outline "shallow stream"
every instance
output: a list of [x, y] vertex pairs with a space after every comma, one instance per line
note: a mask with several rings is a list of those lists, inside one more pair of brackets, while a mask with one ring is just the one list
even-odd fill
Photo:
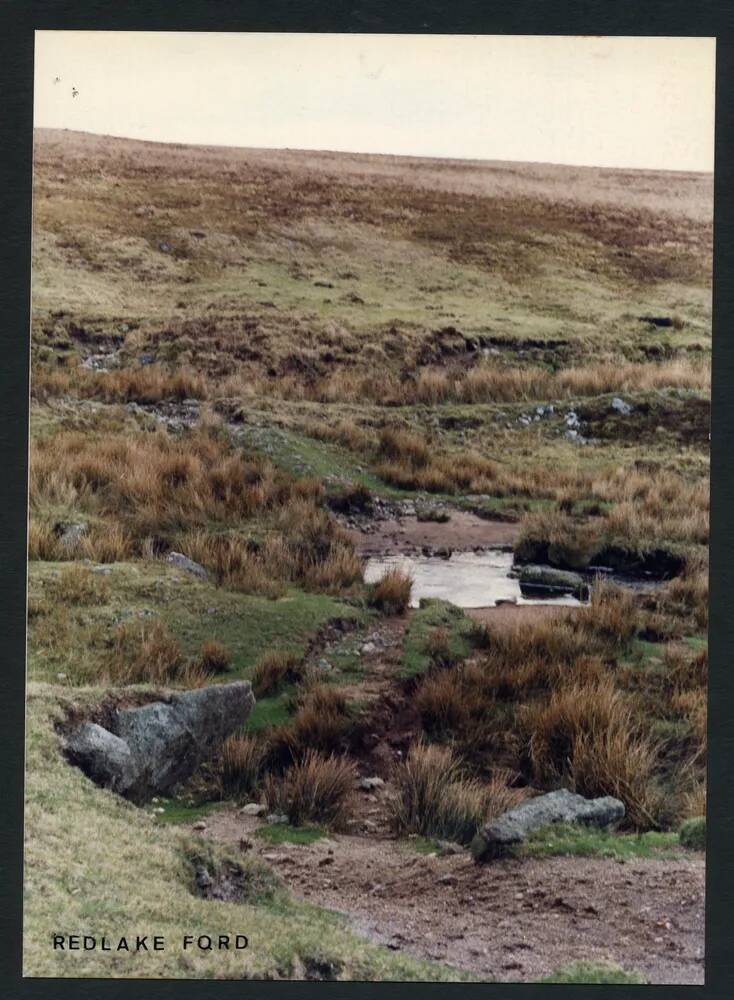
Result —
[[433, 556], [407, 555], [387, 555], [369, 558], [365, 567], [365, 581], [369, 583], [377, 581], [387, 569], [397, 567], [410, 574], [414, 581], [410, 606], [417, 607], [421, 598], [441, 598], [463, 608], [493, 607], [499, 601], [510, 601], [520, 604], [544, 604], [578, 606], [583, 603], [570, 595], [557, 594], [546, 598], [527, 598], [522, 596], [519, 581], [509, 575], [513, 562], [513, 553], [500, 550], [488, 550], [483, 552], [456, 552], [449, 559]]

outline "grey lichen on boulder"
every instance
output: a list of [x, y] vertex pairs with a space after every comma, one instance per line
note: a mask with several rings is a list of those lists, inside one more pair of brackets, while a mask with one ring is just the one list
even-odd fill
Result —
[[169, 700], [153, 702], [141, 707], [118, 710], [109, 730], [87, 721], [73, 732], [67, 741], [67, 757], [97, 783], [136, 801], [144, 801], [156, 794], [165, 794], [189, 777], [200, 763], [211, 756], [224, 740], [247, 721], [255, 702], [250, 683], [244, 680], [227, 684], [217, 684], [189, 691], [173, 693]]
[[626, 809], [622, 801], [610, 796], [588, 799], [565, 788], [542, 795], [527, 799], [518, 806], [488, 823], [477, 834], [471, 844], [472, 853], [476, 861], [483, 861], [502, 856], [510, 852], [511, 848], [525, 840], [531, 832], [555, 823], [577, 823], [605, 827], [623, 818]]

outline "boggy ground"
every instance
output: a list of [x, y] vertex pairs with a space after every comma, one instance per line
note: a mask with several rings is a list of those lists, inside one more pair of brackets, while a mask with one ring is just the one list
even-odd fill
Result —
[[[203, 815], [204, 831], [193, 831], [199, 849], [219, 837], [281, 873], [287, 894], [274, 901], [256, 893], [247, 901], [247, 919], [266, 944], [244, 966], [201, 959], [188, 966], [168, 953], [165, 976], [455, 979], [461, 975], [535, 979], [574, 959], [613, 959], [655, 981], [701, 981], [703, 858], [681, 853], [677, 828], [704, 811], [710, 361], [711, 177], [668, 173], [454, 162], [311, 152], [190, 148], [79, 134], [37, 131], [35, 145], [28, 689], [26, 974], [77, 974], [42, 944], [63, 917], [71, 927], [92, 920], [121, 931], [140, 923], [211, 924], [224, 933], [233, 904], [194, 898], [179, 826]], [[247, 677], [264, 686], [245, 731], [236, 735], [237, 768], [222, 757], [159, 813], [134, 809], [94, 786], [60, 756], [54, 721], [62, 711], [86, 712], [113, 695]], [[411, 612], [364, 585], [362, 560], [371, 553], [511, 547], [517, 559], [587, 572], [594, 564], [660, 584], [654, 591], [611, 591], [589, 610], [499, 606], [470, 612], [439, 604]], [[581, 840], [565, 833], [554, 851], [573, 857], [536, 853], [477, 869], [464, 856], [427, 858], [456, 817], [405, 814], [396, 830], [390, 803], [413, 750], [454, 782], [436, 798], [462, 802], [458, 835], [518, 794], [564, 785], [623, 796], [631, 832]], [[317, 824], [334, 843], [238, 847], [244, 800], [265, 800], [272, 809], [294, 769], [311, 750], [387, 782], [372, 802], [360, 792], [349, 832], [329, 833], [330, 819], [320, 815], [287, 827], [289, 835]], [[205, 578], [178, 569], [166, 560], [180, 551], [206, 569]], [[349, 933], [324, 910], [308, 909], [306, 891], [315, 903], [348, 910]], [[628, 879], [643, 880], [652, 910], [641, 912]], [[98, 958], [85, 956], [83, 975], [108, 975]]]

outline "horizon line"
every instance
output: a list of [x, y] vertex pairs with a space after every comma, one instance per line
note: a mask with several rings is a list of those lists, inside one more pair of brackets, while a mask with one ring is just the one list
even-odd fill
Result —
[[412, 159], [473, 164], [521, 164], [533, 166], [565, 167], [588, 170], [620, 171], [633, 171], [643, 173], [690, 174], [706, 177], [713, 177], [716, 170], [705, 170], [685, 168], [647, 167], [629, 165], [621, 166], [541, 160], [521, 160], [451, 156], [435, 154], [396, 153], [310, 147], [238, 145], [229, 143], [184, 142], [173, 140], [139, 138], [135, 136], [43, 125], [33, 123], [33, 132], [43, 130], [48, 132], [69, 133], [155, 145], [202, 149], [234, 150], [272, 152], [314, 153], [402, 159], [408, 160]]

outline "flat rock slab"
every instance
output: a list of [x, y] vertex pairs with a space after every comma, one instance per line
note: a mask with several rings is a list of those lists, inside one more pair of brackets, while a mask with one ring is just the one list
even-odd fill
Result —
[[475, 860], [482, 861], [503, 856], [515, 845], [525, 840], [532, 831], [560, 822], [585, 824], [603, 827], [621, 819], [625, 813], [624, 803], [611, 796], [589, 799], [565, 789], [555, 791], [529, 799], [487, 824], [475, 837], [470, 847]]
[[524, 565], [519, 569], [518, 577], [522, 589], [541, 591], [552, 593], [569, 593], [581, 600], [588, 598], [589, 588], [587, 583], [580, 574], [574, 572], [536, 565]]
[[141, 707], [118, 710], [112, 726], [114, 732], [87, 721], [69, 737], [66, 748], [69, 758], [97, 783], [136, 801], [143, 801], [157, 794], [164, 794], [189, 777], [201, 762], [211, 756], [224, 740], [247, 721], [255, 702], [250, 683], [245, 680], [227, 684], [218, 684], [173, 694], [167, 702], [153, 702]]

